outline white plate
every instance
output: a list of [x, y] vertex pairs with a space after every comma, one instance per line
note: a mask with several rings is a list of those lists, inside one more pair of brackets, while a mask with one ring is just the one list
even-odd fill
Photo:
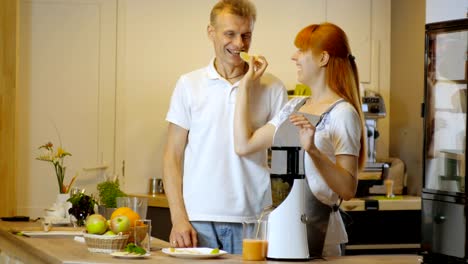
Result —
[[173, 257], [184, 258], [205, 259], [206, 258], [214, 258], [227, 254], [227, 252], [219, 249], [219, 253], [215, 254], [213, 254], [209, 253], [214, 249], [210, 248], [175, 248], [175, 252], [171, 252], [171, 248], [164, 248], [163, 247], [162, 252], [168, 255]]
[[122, 251], [120, 252], [114, 252], [109, 255], [111, 255], [118, 258], [125, 258], [129, 259], [140, 258], [145, 258], [150, 256], [152, 254], [148, 253], [147, 253], [143, 255]]

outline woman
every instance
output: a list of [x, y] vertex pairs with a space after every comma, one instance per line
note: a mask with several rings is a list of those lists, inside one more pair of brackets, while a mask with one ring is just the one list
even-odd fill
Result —
[[[284, 122], [290, 122], [298, 128], [298, 134], [302, 147], [306, 153], [304, 164], [306, 177], [314, 198], [334, 209], [330, 211], [322, 256], [341, 255], [340, 244], [347, 242], [347, 236], [341, 216], [336, 206], [343, 199], [348, 200], [354, 197], [356, 191], [358, 171], [365, 163], [365, 148], [364, 121], [359, 93], [359, 79], [356, 65], [350, 50], [346, 35], [342, 29], [331, 23], [309, 25], [298, 33], [295, 40], [295, 45], [298, 49], [291, 58], [297, 65], [297, 77], [299, 82], [311, 88], [311, 96], [307, 98], [296, 98], [289, 101], [277, 116], [264, 126], [254, 129], [253, 120], [249, 120], [249, 97], [254, 96], [256, 89], [261, 89], [257, 83], [268, 65], [264, 57], [250, 58], [249, 70], [240, 83], [236, 101], [234, 138], [237, 154], [242, 156], [271, 147], [277, 129]], [[302, 113], [321, 116], [319, 123], [314, 127]]]

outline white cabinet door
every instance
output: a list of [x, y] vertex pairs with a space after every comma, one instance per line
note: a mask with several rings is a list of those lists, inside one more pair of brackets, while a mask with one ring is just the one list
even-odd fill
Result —
[[366, 83], [370, 82], [371, 76], [371, 22], [372, 13], [371, 0], [355, 0], [351, 1], [347, 0], [327, 0], [327, 20], [341, 27], [347, 34], [353, 55], [356, 57], [356, 61], [359, 71], [360, 81]]
[[17, 100], [17, 118], [18, 210], [19, 215], [43, 216], [43, 209], [52, 206], [59, 191], [54, 169], [51, 163], [35, 160], [38, 154], [38, 146], [50, 141], [57, 146], [61, 144], [72, 156], [65, 159], [67, 169], [65, 179], [67, 184], [76, 173], [80, 174], [74, 186], [86, 188], [88, 193], [94, 191], [97, 183], [102, 180], [99, 170], [85, 171], [82, 169], [106, 164], [112, 173], [114, 164], [115, 106], [116, 0], [22, 0], [20, 4], [19, 39], [19, 60]]

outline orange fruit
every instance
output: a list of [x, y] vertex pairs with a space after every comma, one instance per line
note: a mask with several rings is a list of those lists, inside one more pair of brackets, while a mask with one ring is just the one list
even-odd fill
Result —
[[139, 214], [132, 210], [131, 208], [127, 207], [119, 207], [121, 208], [117, 208], [111, 215], [111, 220], [116, 217], [120, 215], [124, 215], [128, 217], [129, 218], [131, 227], [134, 227], [135, 225], [135, 221], [140, 219], [140, 218]]

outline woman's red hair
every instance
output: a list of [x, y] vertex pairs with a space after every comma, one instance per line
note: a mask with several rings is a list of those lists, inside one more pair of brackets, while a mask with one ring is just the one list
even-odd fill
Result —
[[358, 70], [353, 56], [350, 49], [348, 39], [344, 31], [339, 27], [331, 23], [323, 23], [310, 25], [301, 30], [297, 35], [294, 43], [296, 47], [302, 50], [310, 50], [313, 54], [317, 55], [324, 51], [329, 54], [329, 60], [326, 69], [326, 84], [337, 94], [353, 105], [360, 117], [361, 121], [361, 146], [359, 156], [359, 168], [363, 169], [366, 159], [366, 138], [364, 126], [364, 120], [359, 89], [359, 81]]

